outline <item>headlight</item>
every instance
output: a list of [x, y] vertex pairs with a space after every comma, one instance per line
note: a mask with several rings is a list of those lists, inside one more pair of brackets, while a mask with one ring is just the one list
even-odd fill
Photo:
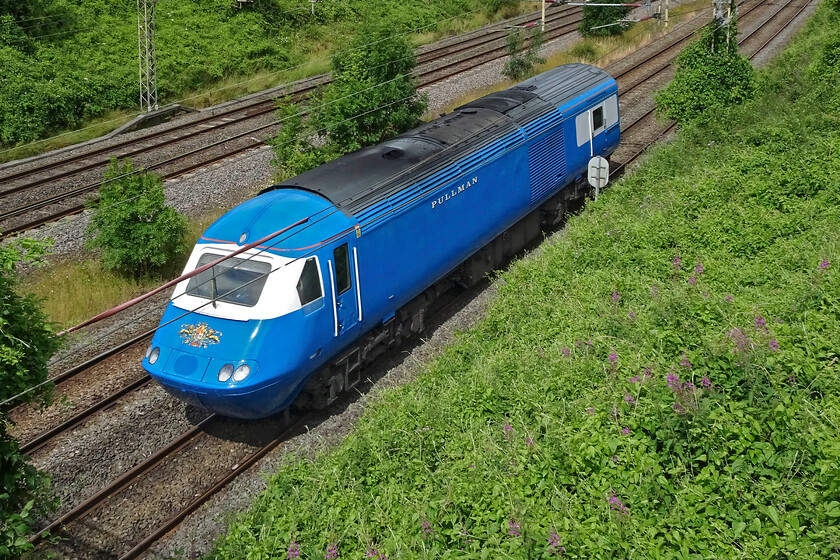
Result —
[[150, 344], [147, 348], [144, 357], [148, 359], [150, 355], [153, 348], [154, 347]]
[[250, 368], [247, 364], [243, 364], [237, 368], [233, 375], [234, 381], [241, 381], [245, 379], [250, 373]]
[[220, 370], [218, 376], [218, 380], [221, 382], [226, 382], [230, 379], [234, 372], [234, 367], [230, 364], [225, 364]]
[[154, 347], [151, 351], [148, 356], [149, 363], [153, 365], [154, 364], [155, 364], [158, 359], [160, 355], [160, 348], [158, 347]]

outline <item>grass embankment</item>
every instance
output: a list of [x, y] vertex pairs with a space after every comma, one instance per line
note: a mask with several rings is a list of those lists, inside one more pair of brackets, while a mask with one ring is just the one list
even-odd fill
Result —
[[[133, 277], [106, 269], [94, 255], [78, 260], [59, 261], [34, 270], [27, 275], [20, 288], [34, 295], [43, 302], [43, 310], [49, 320], [62, 328], [73, 326], [143, 293], [148, 292], [180, 274], [189, 255], [187, 251], [157, 274], [143, 277]], [[190, 221], [188, 235], [190, 250], [206, 228], [222, 214], [218, 213]]]
[[[759, 99], [747, 106], [718, 112], [705, 127], [688, 129], [569, 222], [563, 233], [503, 274], [498, 299], [479, 326], [465, 333], [413, 384], [388, 391], [368, 409], [354, 433], [337, 448], [312, 461], [292, 460], [280, 469], [251, 511], [234, 523], [213, 554], [216, 558], [551, 558], [836, 558], [840, 549], [840, 370], [837, 363], [840, 336], [840, 107], [837, 60], [824, 46], [835, 39], [840, 16], [825, 5], [782, 58], [761, 75]], [[814, 76], [820, 58], [835, 65], [833, 75]]]
[[[478, 27], [494, 20], [535, 9], [528, 3], [503, 6], [503, 2], [480, 0], [430, 0], [419, 4], [386, 0], [372, 4], [362, 0], [317, 3], [313, 16], [310, 3], [294, 0], [258, 0], [238, 8], [229, 0], [186, 0], [156, 5], [156, 50], [158, 89], [161, 105], [178, 100], [194, 108], [207, 106], [329, 70], [330, 54], [342, 49], [361, 26], [374, 23], [387, 26], [396, 33], [420, 30], [411, 36], [417, 44]], [[24, 157], [96, 137], [119, 126], [135, 115], [139, 100], [138, 75], [137, 11], [134, 2], [44, 0], [39, 3], [14, 3], [8, 14], [0, 13], [0, 162]], [[31, 145], [31, 141], [78, 128], [84, 129]]]

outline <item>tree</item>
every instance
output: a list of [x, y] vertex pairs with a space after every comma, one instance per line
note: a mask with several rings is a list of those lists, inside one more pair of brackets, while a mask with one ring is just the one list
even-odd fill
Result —
[[415, 126], [426, 108], [426, 99], [417, 95], [415, 83], [411, 73], [417, 62], [412, 47], [403, 36], [396, 36], [384, 26], [363, 30], [352, 42], [349, 50], [333, 57], [332, 82], [308, 105], [309, 115], [305, 123], [299, 115], [304, 107], [287, 104], [281, 105], [277, 114], [284, 127], [271, 142], [276, 154], [274, 162], [283, 178], [293, 176], [343, 154], [380, 142]]
[[126, 274], [143, 275], [158, 271], [173, 259], [188, 249], [185, 239], [187, 231], [187, 219], [173, 208], [166, 206], [161, 177], [141, 169], [135, 170], [129, 160], [119, 161], [114, 157], [104, 175], [105, 182], [100, 189], [99, 200], [88, 205], [95, 210], [87, 230], [91, 237], [87, 243], [88, 248], [101, 248], [103, 265]]
[[523, 79], [533, 72], [535, 65], [545, 63], [545, 59], [539, 56], [539, 51], [544, 41], [544, 34], [541, 29], [536, 29], [531, 37], [531, 41], [527, 49], [523, 51], [524, 39], [524, 34], [522, 29], [514, 30], [507, 36], [507, 48], [509, 57], [504, 66], [502, 74], [512, 80], [518, 81]]
[[[59, 346], [58, 338], [54, 335], [37, 299], [30, 295], [19, 295], [15, 266], [20, 261], [39, 262], [49, 249], [49, 243], [29, 239], [0, 246], [0, 402], [41, 383], [48, 377], [47, 362]], [[26, 537], [32, 527], [30, 515], [36, 499], [45, 487], [46, 478], [27, 462], [26, 458], [20, 454], [17, 442], [7, 433], [7, 421], [0, 412], [0, 560], [16, 558], [31, 548]], [[44, 391], [37, 391], [30, 394], [30, 399]]]
[[[620, 22], [617, 21], [625, 18], [631, 13], [633, 8], [628, 6], [605, 6], [601, 7], [594, 5], [583, 7], [583, 16], [578, 28], [579, 32], [585, 37], [601, 37], [619, 35], [630, 29], [635, 23], [626, 21]], [[614, 0], [593, 0], [591, 4], [614, 3]]]
[[[734, 15], [729, 23], [723, 26], [716, 19], [705, 27], [700, 39], [687, 47], [677, 58], [677, 67], [673, 81], [656, 95], [656, 106], [660, 114], [684, 124], [698, 119], [711, 108], [739, 104], [751, 98], [756, 90], [754, 71], [749, 61], [737, 53], [737, 25]], [[731, 14], [735, 13], [733, 4]]]

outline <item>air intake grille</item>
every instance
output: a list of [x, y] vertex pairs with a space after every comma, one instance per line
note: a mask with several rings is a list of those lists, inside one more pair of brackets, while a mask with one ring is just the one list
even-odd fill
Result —
[[538, 203], [545, 199], [564, 183], [566, 173], [564, 144], [562, 127], [556, 127], [532, 142], [529, 148], [529, 160], [531, 191], [531, 203]]

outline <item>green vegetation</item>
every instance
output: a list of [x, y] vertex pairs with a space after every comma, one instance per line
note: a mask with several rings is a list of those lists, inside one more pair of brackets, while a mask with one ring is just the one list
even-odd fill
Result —
[[507, 47], [509, 58], [505, 63], [502, 73], [505, 77], [515, 81], [520, 81], [535, 73], [535, 66], [545, 63], [545, 59], [539, 56], [539, 51], [544, 41], [544, 33], [539, 28], [535, 28], [530, 37], [530, 41], [527, 49], [523, 50], [525, 38], [524, 29], [514, 30], [507, 36]]
[[592, 202], [534, 257], [523, 260], [504, 273], [498, 297], [480, 325], [465, 333], [411, 385], [387, 391], [367, 409], [354, 433], [339, 446], [312, 461], [288, 459], [250, 512], [233, 524], [212, 555], [221, 558], [601, 558], [840, 558], [840, 365], [840, 240], [840, 114], [826, 102], [840, 89], [840, 76], [825, 49], [835, 38], [840, 15], [822, 6], [791, 48], [759, 78], [756, 100], [718, 111], [706, 124], [687, 127], [669, 144], [656, 150], [643, 167]]
[[[619, 20], [627, 18], [634, 8], [627, 6], [608, 6], [604, 7], [590, 6], [583, 6], [583, 18], [577, 28], [584, 37], [590, 37], [619, 35], [633, 27], [634, 23], [626, 21], [619, 22]], [[614, 0], [593, 0], [590, 4], [604, 4], [615, 3]]]
[[[16, 291], [18, 280], [14, 273], [16, 264], [22, 261], [38, 262], [48, 250], [48, 245], [30, 240], [22, 243], [0, 246], [0, 403], [9, 398], [46, 380], [47, 374], [47, 362], [58, 347], [58, 340], [47, 323], [38, 299], [32, 296], [20, 296]], [[18, 558], [21, 553], [31, 548], [27, 539], [31, 525], [31, 514], [35, 503], [46, 483], [46, 479], [31, 466], [19, 452], [18, 443], [7, 433], [7, 421], [0, 411], [0, 560]], [[46, 394], [42, 389], [30, 394], [29, 399]]]
[[108, 269], [115, 270], [128, 275], [144, 275], [161, 270], [175, 258], [189, 249], [185, 238], [187, 231], [187, 219], [173, 208], [165, 205], [163, 182], [160, 176], [142, 169], [134, 170], [130, 160], [120, 162], [114, 157], [104, 175], [104, 182], [100, 189], [98, 199], [89, 205], [95, 210], [87, 230], [91, 237], [87, 243], [88, 248], [101, 249], [103, 266]]
[[737, 31], [734, 0], [730, 3], [733, 17], [728, 24], [722, 26], [716, 21], [712, 21], [704, 28], [700, 39], [687, 47], [677, 58], [677, 69], [673, 81], [656, 96], [656, 103], [659, 113], [682, 124], [710, 114], [710, 108], [742, 103], [752, 97], [756, 91], [754, 70], [749, 61], [738, 53]]
[[[394, 34], [415, 30], [442, 34], [486, 23], [489, 17], [505, 16], [521, 8], [503, 0], [433, 0], [416, 4], [389, 0], [373, 3], [360, 0], [318, 3], [312, 16], [309, 3], [299, 0], [257, 0], [237, 10], [231, 0], [160, 2], [156, 9], [158, 88], [162, 103], [190, 97], [188, 104], [214, 103], [324, 70], [318, 59], [327, 60], [329, 51], [340, 50], [361, 26], [373, 23], [387, 25]], [[137, 3], [100, 0], [44, 0], [40, 2], [0, 1], [0, 146], [13, 146], [86, 124], [100, 116], [123, 110], [133, 110], [139, 103], [137, 67]], [[227, 88], [224, 92], [205, 93], [220, 87]], [[255, 81], [230, 88], [252, 77]]]
[[[404, 37], [394, 36], [386, 27], [379, 26], [362, 31], [351, 44], [348, 52], [333, 58], [333, 79], [320, 94], [313, 96], [307, 104], [280, 103], [277, 114], [283, 128], [270, 142], [275, 151], [274, 163], [282, 180], [303, 172], [351, 151], [383, 141], [416, 125], [426, 108], [426, 99], [417, 96], [414, 80], [410, 75], [416, 61], [412, 47]], [[305, 111], [309, 112], [305, 124], [300, 114]]]

